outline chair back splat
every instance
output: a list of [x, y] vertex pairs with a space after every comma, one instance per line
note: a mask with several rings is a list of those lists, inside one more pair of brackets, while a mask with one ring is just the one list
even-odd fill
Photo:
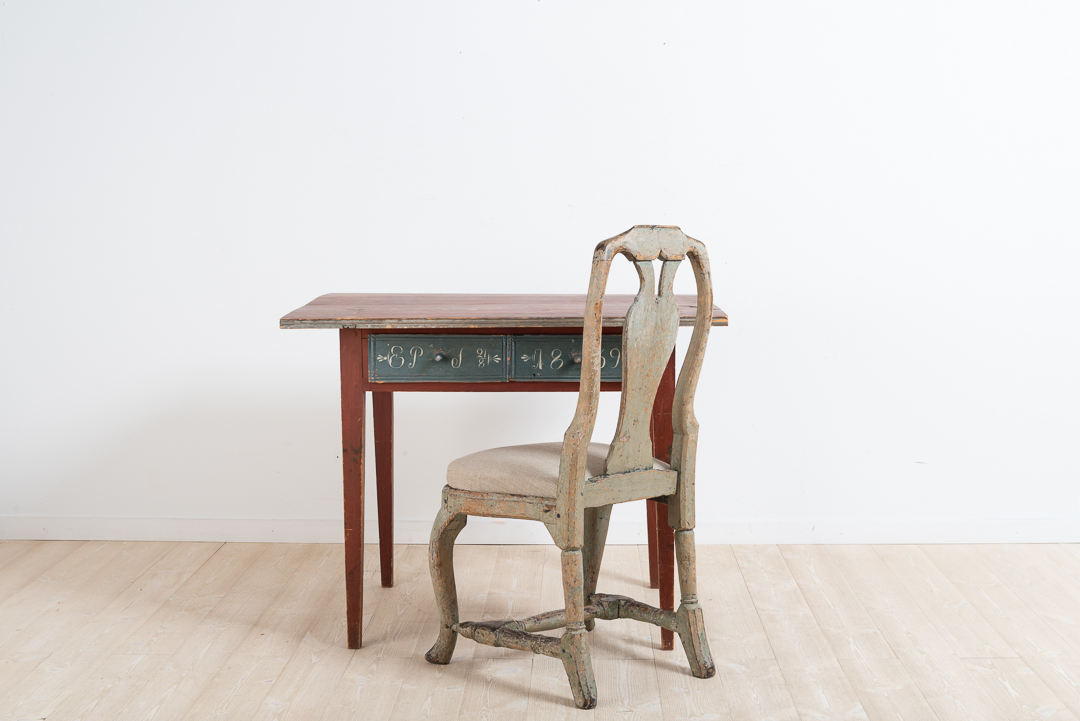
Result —
[[[633, 618], [678, 633], [694, 676], [707, 679], [716, 673], [696, 592], [694, 481], [698, 426], [693, 411], [693, 400], [712, 318], [712, 289], [706, 247], [674, 226], [636, 226], [595, 246], [583, 327], [581, 376], [576, 411], [561, 444], [539, 444], [482, 451], [451, 462], [430, 544], [430, 569], [441, 620], [439, 638], [425, 656], [431, 663], [449, 663], [459, 634], [484, 644], [530, 651], [562, 659], [577, 707], [592, 708], [596, 705], [596, 687], [591, 663], [589, 635], [597, 619]], [[524, 619], [480, 622], [459, 622], [453, 566], [453, 543], [470, 515], [538, 520], [544, 523], [561, 551], [565, 608]], [[665, 500], [674, 534], [681, 600], [677, 611], [664, 610], [624, 597], [595, 592], [613, 504], [647, 498]], [[634, 263], [641, 286], [622, 323], [622, 391], [617, 430], [610, 445], [591, 443], [600, 392], [604, 294], [612, 261], [620, 253]], [[650, 428], [657, 391], [675, 345], [680, 316], [672, 287], [680, 262], [689, 259], [697, 284], [697, 305], [692, 338], [676, 383], [672, 407], [672, 441], [669, 464], [654, 459]], [[561, 638], [539, 635], [537, 631], [565, 628]], [[654, 260], [661, 261], [658, 285], [654, 270]]]

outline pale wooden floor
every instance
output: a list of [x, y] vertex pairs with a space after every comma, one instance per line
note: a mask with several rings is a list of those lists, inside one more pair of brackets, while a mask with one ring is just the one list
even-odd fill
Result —
[[[426, 664], [422, 655], [435, 637], [435, 611], [424, 546], [397, 546], [397, 587], [378, 587], [375, 548], [368, 547], [364, 650], [345, 649], [341, 545], [0, 541], [0, 719], [455, 719], [682, 719], [823, 721], [829, 719], [998, 721], [1004, 719], [1071, 720], [1080, 716], [1080, 545], [954, 546], [699, 546], [699, 583], [718, 675], [709, 681], [690, 677], [682, 651], [660, 652], [657, 629], [630, 621], [599, 622], [593, 637], [599, 704], [597, 711], [576, 710], [559, 661], [460, 641], [453, 663], [442, 668]], [[463, 619], [522, 616], [562, 606], [557, 550], [548, 546], [460, 546], [456, 552]], [[599, 590], [657, 603], [656, 592], [643, 589], [647, 560], [642, 546], [612, 546], [607, 549]]]

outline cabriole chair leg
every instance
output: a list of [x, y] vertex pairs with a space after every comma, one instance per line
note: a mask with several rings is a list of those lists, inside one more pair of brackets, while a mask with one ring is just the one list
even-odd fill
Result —
[[453, 551], [455, 539], [468, 520], [466, 514], [451, 514], [448, 510], [447, 500], [444, 493], [443, 503], [434, 523], [429, 548], [430, 571], [437, 605], [440, 617], [439, 636], [435, 643], [425, 656], [427, 661], [437, 664], [447, 664], [451, 660], [456, 644], [457, 634], [452, 628], [459, 621], [456, 588], [453, 566]]

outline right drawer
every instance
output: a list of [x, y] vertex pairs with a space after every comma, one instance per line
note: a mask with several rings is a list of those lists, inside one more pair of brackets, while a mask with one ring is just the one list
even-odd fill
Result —
[[[576, 353], [580, 358], [582, 337], [574, 335], [519, 335], [510, 337], [512, 345], [510, 355], [510, 378], [516, 381], [580, 381], [581, 365], [573, 359]], [[622, 335], [609, 334], [602, 336], [601, 365], [601, 381], [622, 381], [621, 349]]]

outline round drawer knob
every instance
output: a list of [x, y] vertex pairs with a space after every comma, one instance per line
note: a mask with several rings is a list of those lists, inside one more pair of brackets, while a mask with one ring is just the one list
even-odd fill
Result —
[[574, 351], [576, 352], [571, 353], [571, 358], [574, 364], [582, 364], [582, 356], [581, 352]]
[[437, 362], [442, 362], [448, 359], [450, 357], [445, 353], [439, 350], [434, 356], [434, 360]]

